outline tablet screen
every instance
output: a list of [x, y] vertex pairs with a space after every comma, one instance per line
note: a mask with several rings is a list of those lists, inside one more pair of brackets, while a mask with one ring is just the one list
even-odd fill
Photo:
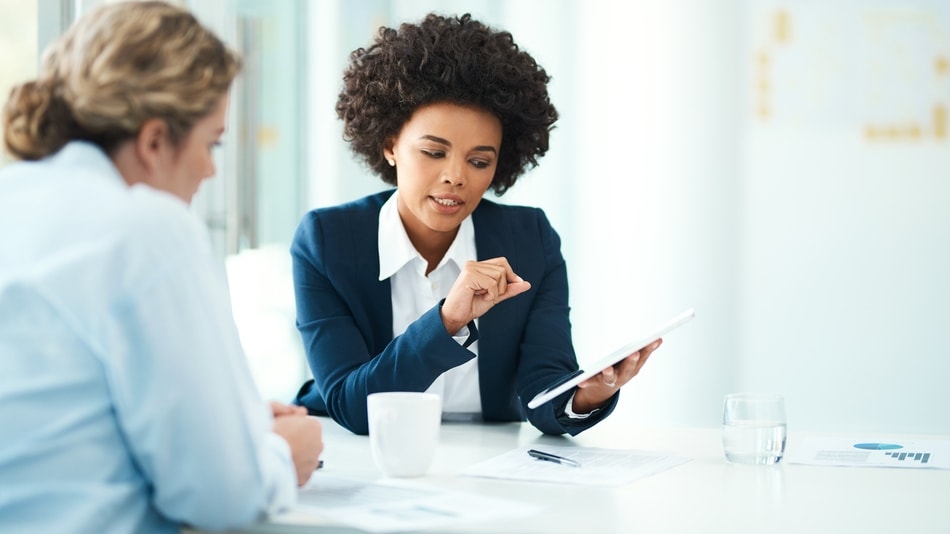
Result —
[[656, 328], [648, 335], [621, 347], [597, 361], [587, 366], [588, 370], [580, 371], [567, 375], [566, 379], [562, 379], [555, 385], [538, 394], [527, 405], [529, 409], [534, 409], [562, 394], [585, 380], [598, 374], [604, 369], [617, 363], [630, 354], [639, 350], [691, 319], [694, 315], [694, 308], [689, 308]]

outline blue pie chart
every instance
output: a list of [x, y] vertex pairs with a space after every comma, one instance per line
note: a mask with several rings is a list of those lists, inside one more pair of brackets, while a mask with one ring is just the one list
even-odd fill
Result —
[[869, 450], [891, 450], [900, 449], [904, 447], [900, 444], [888, 443], [858, 443], [853, 445], [855, 448]]

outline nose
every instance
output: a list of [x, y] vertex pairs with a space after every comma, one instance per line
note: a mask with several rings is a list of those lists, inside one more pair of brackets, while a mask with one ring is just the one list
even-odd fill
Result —
[[207, 167], [203, 175], [203, 180], [209, 179], [216, 175], [216, 167], [213, 157], [209, 162]]
[[465, 170], [465, 162], [458, 162], [453, 159], [447, 162], [441, 173], [441, 182], [455, 186], [462, 186], [465, 182], [464, 174]]

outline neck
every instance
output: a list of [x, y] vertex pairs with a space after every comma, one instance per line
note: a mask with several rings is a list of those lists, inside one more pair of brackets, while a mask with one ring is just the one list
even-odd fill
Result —
[[411, 231], [407, 227], [407, 233], [411, 242], [414, 247], [427, 262], [426, 276], [436, 268], [443, 258], [454, 240], [458, 232], [458, 227], [452, 232], [436, 232], [429, 230], [424, 237], [416, 233]]
[[134, 142], [130, 140], [119, 144], [112, 152], [109, 156], [114, 165], [126, 183], [131, 186], [137, 183], [141, 183], [146, 182], [147, 171], [135, 153], [135, 146]]

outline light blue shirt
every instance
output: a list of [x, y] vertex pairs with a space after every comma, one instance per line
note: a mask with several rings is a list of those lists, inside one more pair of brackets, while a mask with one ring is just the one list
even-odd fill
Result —
[[66, 532], [115, 533], [176, 532], [182, 523], [201, 528], [239, 527], [296, 501], [296, 476], [286, 441], [271, 432], [272, 419], [251, 378], [233, 321], [222, 262], [213, 254], [205, 227], [178, 198], [143, 185], [128, 187], [104, 153], [91, 144], [75, 141], [47, 160], [12, 164], [0, 170], [0, 532]]

